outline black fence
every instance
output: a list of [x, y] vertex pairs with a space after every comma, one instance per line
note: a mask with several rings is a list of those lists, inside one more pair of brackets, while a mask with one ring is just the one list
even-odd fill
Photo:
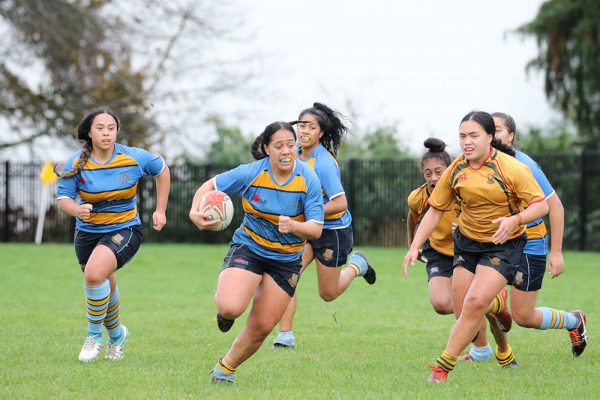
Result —
[[[341, 164], [343, 182], [352, 215], [356, 245], [367, 246], [397, 247], [406, 245], [406, 222], [407, 208], [406, 199], [411, 190], [424, 182], [415, 159], [398, 160], [351, 160]], [[600, 251], [600, 198], [595, 192], [600, 189], [600, 151], [585, 151], [580, 154], [550, 154], [532, 155], [542, 168], [555, 188], [565, 208], [565, 227], [564, 248], [572, 250]], [[45, 189], [39, 178], [41, 163], [26, 164], [5, 162], [0, 164], [0, 239], [5, 242], [34, 242], [42, 190], [51, 190], [49, 205], [46, 212], [43, 234], [43, 242], [71, 242], [74, 230], [73, 219], [64, 215], [57, 209], [54, 198], [55, 185]], [[230, 227], [222, 232], [200, 232], [189, 221], [187, 216], [193, 195], [200, 183], [229, 167], [212, 165], [179, 165], [171, 167], [172, 182], [167, 217], [167, 227], [159, 234], [151, 229], [151, 218], [155, 200], [154, 179], [142, 179], [138, 193], [139, 201], [138, 208], [144, 224], [144, 242], [182, 242], [227, 243], [236, 227], [240, 224], [242, 213], [237, 211]], [[241, 210], [241, 203], [239, 198], [234, 198], [234, 209]]]

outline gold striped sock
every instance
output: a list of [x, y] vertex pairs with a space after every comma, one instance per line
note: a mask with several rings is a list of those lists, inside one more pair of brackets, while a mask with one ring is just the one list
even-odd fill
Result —
[[349, 267], [353, 268], [355, 270], [356, 276], [360, 276], [360, 269], [357, 265], [353, 264], [349, 264]]
[[458, 360], [458, 356], [455, 356], [445, 351], [436, 359], [436, 364], [447, 372], [451, 372], [454, 368], [455, 367]]
[[497, 294], [494, 299], [492, 303], [492, 308], [491, 312], [494, 314], [496, 314], [500, 312], [504, 307], [504, 303], [501, 295], [499, 294]]
[[234, 374], [236, 370], [236, 368], [231, 367], [228, 363], [227, 364], [223, 358], [221, 358], [218, 363], [218, 366], [221, 371], [228, 374]]
[[514, 355], [512, 349], [510, 345], [508, 345], [508, 350], [505, 352], [500, 352], [498, 347], [497, 346], [495, 354], [498, 362], [501, 366], [505, 366], [511, 363], [514, 359]]

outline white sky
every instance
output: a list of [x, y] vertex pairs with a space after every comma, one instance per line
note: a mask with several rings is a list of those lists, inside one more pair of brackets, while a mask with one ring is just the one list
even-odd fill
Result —
[[239, 0], [244, 10], [248, 27], [257, 30], [252, 45], [269, 57], [269, 74], [261, 83], [268, 96], [261, 101], [256, 99], [241, 103], [243, 130], [257, 132], [273, 120], [294, 120], [300, 111], [318, 100], [345, 114], [350, 113], [349, 102], [357, 115], [355, 122], [359, 128], [398, 123], [401, 142], [417, 152], [422, 151], [422, 142], [429, 136], [440, 137], [448, 143], [453, 154], [459, 152], [457, 136], [459, 122], [466, 113], [474, 109], [508, 112], [516, 119], [517, 126], [544, 125], [559, 116], [548, 107], [543, 90], [543, 75], [532, 72], [527, 76], [524, 65], [538, 53], [535, 41], [530, 38], [524, 39], [508, 32], [533, 19], [543, 1], [535, 0], [508, 0], [497, 2], [476, 0], [364, 1], [353, 0], [341, 1], [313, 0], [292, 1], [270, 0]]

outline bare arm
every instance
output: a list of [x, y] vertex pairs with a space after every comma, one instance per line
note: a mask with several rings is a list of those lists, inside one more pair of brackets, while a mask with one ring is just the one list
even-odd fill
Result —
[[308, 221], [304, 222], [296, 221], [287, 216], [279, 215], [279, 221], [278, 228], [280, 233], [290, 233], [301, 238], [308, 239], [316, 239], [320, 237], [322, 232], [323, 225], [313, 221]]
[[58, 200], [58, 207], [62, 212], [73, 217], [76, 217], [82, 220], [90, 219], [90, 214], [93, 207], [92, 204], [87, 203], [77, 204], [73, 199], [69, 198], [62, 198]]
[[414, 237], [414, 236], [418, 222], [417, 221], [417, 216], [409, 209], [407, 217], [407, 247], [410, 247], [411, 244]]
[[564, 261], [562, 253], [562, 246], [564, 231], [564, 208], [560, 199], [556, 193], [546, 200], [549, 208], [549, 220], [551, 232], [550, 241], [550, 251], [548, 261], [548, 269], [552, 278], [559, 276], [564, 270]]
[[199, 210], [200, 203], [204, 195], [211, 190], [215, 190], [213, 179], [209, 179], [200, 186], [197, 190], [193, 198], [191, 207], [189, 213], [189, 217], [192, 222], [199, 230], [209, 230], [215, 227], [222, 222], [218, 220], [208, 220], [206, 214], [201, 213]]
[[531, 222], [542, 217], [548, 213], [548, 206], [546, 200], [545, 200], [531, 204], [528, 208], [527, 208], [519, 213], [508, 217], [501, 217], [492, 221], [492, 223], [498, 223], [499, 227], [492, 237], [493, 243], [498, 244], [502, 244], [506, 242], [517, 225]]
[[340, 194], [342, 195], [337, 196], [324, 205], [324, 215], [327, 216], [336, 214], [347, 210], [348, 208], [347, 199], [345, 194]]
[[427, 239], [435, 229], [439, 223], [443, 215], [443, 211], [430, 207], [420, 223], [413, 240], [405, 257], [404, 258], [402, 267], [403, 269], [403, 275], [407, 275], [408, 269], [408, 264], [414, 265], [415, 260], [417, 260], [419, 256], [419, 250]]
[[156, 178], [156, 194], [157, 198], [156, 203], [156, 208], [152, 216], [153, 222], [153, 229], [160, 232], [166, 223], [166, 211], [170, 189], [170, 172], [169, 168], [166, 164], [163, 170]]

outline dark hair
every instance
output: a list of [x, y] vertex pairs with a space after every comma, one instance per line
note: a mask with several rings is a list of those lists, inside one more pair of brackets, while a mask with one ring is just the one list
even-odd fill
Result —
[[299, 121], [292, 122], [292, 125], [302, 121], [304, 115], [309, 114], [314, 115], [324, 133], [319, 142], [333, 155], [336, 156], [339, 147], [344, 136], [350, 132], [349, 128], [341, 121], [350, 119], [339, 112], [333, 110], [324, 104], [316, 102], [310, 107], [302, 111], [299, 115]]
[[451, 163], [451, 159], [449, 155], [444, 149], [448, 146], [442, 140], [435, 138], [429, 138], [425, 140], [424, 145], [428, 150], [423, 155], [421, 158], [421, 169], [423, 168], [423, 164], [425, 160], [430, 159], [438, 159], [444, 163], [448, 167]]
[[509, 115], [505, 113], [497, 112], [493, 112], [495, 113], [491, 113], [492, 117], [496, 117], [502, 119], [506, 125], [507, 128], [509, 133], [513, 133], [513, 140], [510, 145], [513, 145], [516, 138], [517, 131], [516, 130], [516, 124], [513, 118]]
[[495, 138], [495, 124], [492, 115], [486, 112], [480, 111], [472, 111], [464, 116], [460, 123], [467, 121], [472, 120], [479, 124], [484, 129], [486, 133], [492, 135], [492, 139], [491, 146], [505, 153], [514, 157], [516, 153], [514, 149], [510, 146], [503, 144], [499, 139]]
[[296, 140], [296, 134], [291, 123], [280, 121], [270, 123], [264, 130], [255, 140], [252, 145], [251, 150], [252, 156], [257, 160], [267, 157], [263, 146], [268, 146], [271, 141], [271, 137], [278, 131], [283, 129], [291, 132]]
[[78, 174], [81, 170], [89, 158], [93, 147], [92, 140], [89, 134], [94, 118], [101, 114], [109, 114], [116, 122], [118, 133], [120, 126], [120, 121], [116, 113], [107, 107], [103, 106], [101, 107], [95, 108], [87, 113], [77, 126], [76, 131], [76, 135], [79, 140], [83, 141], [82, 150], [77, 163], [70, 171], [60, 172], [59, 173], [57, 165], [54, 165], [54, 173], [61, 178], [69, 178]]

